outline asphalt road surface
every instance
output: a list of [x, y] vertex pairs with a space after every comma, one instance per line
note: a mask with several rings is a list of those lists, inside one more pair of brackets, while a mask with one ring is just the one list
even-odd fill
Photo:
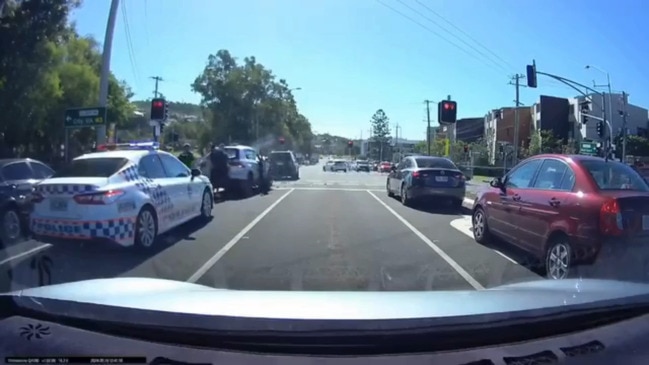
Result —
[[487, 288], [509, 283], [539, 279], [538, 275], [524, 267], [525, 257], [511, 248], [498, 250], [475, 243], [471, 235], [468, 212], [454, 210], [450, 207], [412, 208], [403, 206], [396, 200], [388, 197], [385, 190], [386, 174], [358, 172], [339, 173], [323, 172], [321, 165], [302, 167], [300, 181], [276, 182], [269, 195], [222, 202], [214, 206], [214, 220], [206, 224], [189, 223], [163, 236], [153, 252], [142, 254], [127, 249], [72, 242], [68, 245], [47, 245], [31, 240], [5, 248], [0, 254], [0, 292], [29, 287], [97, 278], [124, 277], [149, 277], [194, 282], [219, 288], [267, 290], [467, 290]]

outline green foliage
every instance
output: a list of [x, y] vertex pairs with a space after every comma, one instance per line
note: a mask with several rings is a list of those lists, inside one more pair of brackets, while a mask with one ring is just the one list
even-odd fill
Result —
[[240, 63], [226, 50], [219, 50], [216, 54], [210, 55], [203, 71], [195, 80], [191, 86], [193, 90], [201, 95], [201, 106], [207, 109], [206, 121], [209, 126], [206, 134], [208, 140], [222, 142], [234, 141], [267, 149], [274, 148], [278, 138], [283, 137], [286, 141], [283, 148], [290, 148], [310, 154], [313, 136], [308, 119], [298, 111], [291, 89], [285, 80], [279, 79], [268, 69], [258, 62], [255, 57], [246, 57]]
[[382, 109], [378, 109], [371, 118], [370, 123], [372, 127], [372, 136], [374, 141], [381, 142], [385, 143], [389, 141], [391, 133], [389, 124], [390, 122], [388, 117]]
[[[0, 83], [0, 108], [3, 112], [0, 116], [0, 154], [8, 156], [24, 155], [48, 161], [59, 155], [58, 151], [64, 140], [63, 117], [65, 109], [69, 108], [94, 106], [98, 105], [99, 77], [101, 61], [101, 52], [95, 39], [79, 36], [68, 23], [68, 15], [80, 2], [70, 0], [50, 0], [46, 1], [25, 1], [6, 4], [5, 13], [0, 24]], [[132, 94], [127, 86], [112, 76], [109, 81], [108, 122], [117, 124], [118, 128], [130, 128], [130, 117], [134, 109], [129, 100]], [[94, 131], [86, 128], [71, 132], [71, 151], [85, 149], [94, 137]]]

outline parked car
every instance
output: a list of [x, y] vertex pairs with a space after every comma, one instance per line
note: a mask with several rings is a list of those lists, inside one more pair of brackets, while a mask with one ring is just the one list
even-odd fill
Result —
[[[544, 154], [531, 157], [519, 163], [503, 177], [494, 179], [489, 188], [479, 194], [473, 206], [472, 223], [475, 240], [480, 243], [491, 243], [493, 237], [498, 238], [522, 249], [538, 259], [550, 279], [561, 279], [573, 276], [578, 265], [604, 264], [609, 260], [624, 256], [632, 260], [641, 260], [642, 270], [646, 273], [645, 265], [649, 264], [648, 254], [640, 249], [649, 242], [649, 185], [639, 174], [626, 164], [592, 156]], [[611, 266], [627, 272], [627, 268], [618, 263]]]
[[0, 227], [0, 242], [5, 245], [17, 242], [29, 233], [29, 215], [32, 209], [31, 195], [35, 185], [53, 175], [54, 171], [45, 164], [39, 161], [31, 159], [0, 159], [0, 216], [2, 224]]

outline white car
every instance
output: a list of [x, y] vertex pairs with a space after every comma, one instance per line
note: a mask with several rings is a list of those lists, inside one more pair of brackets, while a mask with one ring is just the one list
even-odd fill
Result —
[[[244, 195], [250, 195], [255, 187], [258, 187], [260, 182], [259, 169], [259, 156], [257, 151], [252, 147], [242, 145], [224, 146], [224, 152], [228, 155], [229, 159], [228, 163], [229, 167], [229, 178], [232, 185], [230, 188], [236, 189]], [[209, 172], [211, 168], [209, 161], [209, 155], [206, 155], [197, 162], [198, 167], [209, 176]]]
[[329, 168], [330, 171], [335, 172], [340, 171], [347, 172], [349, 169], [349, 165], [347, 161], [341, 160], [335, 160], [331, 166]]
[[33, 194], [34, 207], [31, 216], [31, 229], [37, 239], [45, 240], [49, 238], [95, 240], [108, 241], [123, 246], [136, 246], [140, 248], [150, 248], [155, 242], [157, 236], [198, 216], [207, 220], [212, 216], [213, 200], [212, 185], [207, 177], [201, 175], [200, 170], [188, 168], [172, 154], [158, 150], [157, 143], [128, 144], [108, 145], [108, 151], [85, 154], [74, 159], [51, 177], [36, 185]]

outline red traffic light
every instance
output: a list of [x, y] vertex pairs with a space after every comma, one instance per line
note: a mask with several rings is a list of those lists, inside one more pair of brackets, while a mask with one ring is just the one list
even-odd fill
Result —
[[464, 152], [468, 152], [469, 150], [469, 146], [468, 145], [464, 145]]
[[282, 137], [280, 137], [279, 140], [280, 143], [283, 144], [285, 143], [285, 139]]
[[351, 141], [348, 141], [348, 145], [351, 146], [353, 146], [353, 141], [349, 140]]
[[165, 104], [161, 101], [157, 101], [153, 102], [153, 107], [158, 108], [162, 108], [164, 105]]
[[453, 110], [454, 108], [454, 104], [452, 103], [444, 103], [443, 105], [444, 109], [449, 110]]

